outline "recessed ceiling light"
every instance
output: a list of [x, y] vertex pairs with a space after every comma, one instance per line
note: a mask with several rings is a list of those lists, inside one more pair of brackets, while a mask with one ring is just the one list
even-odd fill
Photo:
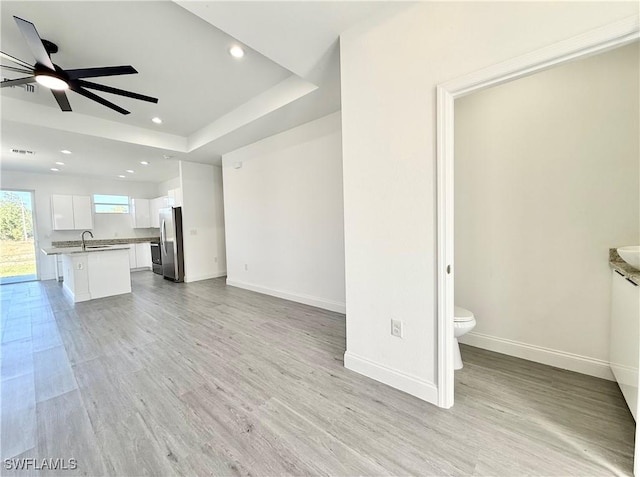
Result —
[[64, 154], [71, 154], [71, 151], [64, 149], [66, 150], [61, 150], [60, 152]]
[[140, 164], [145, 165], [145, 166], [150, 164], [149, 163], [148, 161], [140, 161]]
[[134, 170], [126, 170], [127, 173], [133, 174], [134, 172]]
[[54, 163], [57, 165], [64, 166], [65, 164], [66, 163], [62, 162], [59, 161]]
[[118, 175], [119, 178], [124, 178], [127, 176], [123, 175]]
[[60, 170], [57, 168], [51, 168], [50, 170], [56, 172]]
[[237, 45], [233, 45], [229, 50], [229, 52], [233, 57], [238, 58], [242, 58], [244, 55], [244, 50], [239, 46]]
[[162, 119], [158, 117], [155, 117], [150, 120], [156, 124], [160, 124], [162, 123]]

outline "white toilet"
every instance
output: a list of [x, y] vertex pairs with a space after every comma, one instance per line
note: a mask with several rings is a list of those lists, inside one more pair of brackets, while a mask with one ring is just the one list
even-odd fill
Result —
[[463, 365], [459, 347], [458, 337], [462, 336], [472, 330], [476, 324], [475, 318], [472, 312], [461, 307], [455, 306], [454, 309], [454, 340], [455, 344], [454, 349], [454, 370], [462, 369]]

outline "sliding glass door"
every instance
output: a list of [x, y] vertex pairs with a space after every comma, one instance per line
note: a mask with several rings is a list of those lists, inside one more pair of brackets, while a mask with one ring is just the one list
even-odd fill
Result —
[[0, 190], [0, 284], [37, 280], [37, 269], [34, 230], [34, 208], [33, 191]]

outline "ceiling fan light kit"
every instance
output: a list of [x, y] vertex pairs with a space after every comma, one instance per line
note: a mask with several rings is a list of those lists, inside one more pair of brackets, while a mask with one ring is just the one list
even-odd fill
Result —
[[70, 86], [68, 80], [61, 74], [55, 71], [52, 71], [47, 68], [37, 64], [34, 70], [35, 81], [46, 88], [59, 91], [63, 91], [69, 89]]
[[72, 91], [101, 104], [122, 114], [130, 114], [128, 111], [88, 90], [95, 90], [153, 103], [157, 103], [159, 99], [140, 94], [84, 80], [83, 78], [89, 78], [120, 75], [137, 74], [136, 70], [130, 65], [125, 66], [103, 67], [65, 70], [52, 63], [50, 55], [58, 51], [58, 46], [49, 41], [41, 39], [33, 23], [14, 16], [15, 21], [36, 61], [33, 66], [26, 62], [4, 52], [0, 52], [1, 57], [19, 66], [20, 67], [0, 65], [0, 67], [7, 70], [31, 75], [23, 78], [0, 82], [0, 87], [16, 86], [36, 82], [51, 90], [53, 95], [62, 111], [72, 111], [65, 90]]
[[36, 82], [45, 87], [54, 90], [61, 91], [69, 89], [69, 84], [63, 80], [54, 76], [42, 74], [35, 76]]

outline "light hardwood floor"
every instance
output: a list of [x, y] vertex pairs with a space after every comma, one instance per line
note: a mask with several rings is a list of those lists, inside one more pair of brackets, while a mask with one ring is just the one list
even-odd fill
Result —
[[630, 475], [635, 425], [616, 384], [469, 347], [463, 347], [464, 370], [456, 372], [456, 406], [445, 411], [343, 368], [345, 316], [227, 286], [222, 279], [186, 284], [172, 284], [149, 272], [133, 273], [133, 293], [74, 305], [64, 296], [57, 282], [35, 282], [0, 286], [2, 301], [2, 396], [1, 457], [76, 458], [79, 466], [74, 472], [1, 471], [2, 475], [224, 475], [265, 476], [288, 475], [510, 475]]

